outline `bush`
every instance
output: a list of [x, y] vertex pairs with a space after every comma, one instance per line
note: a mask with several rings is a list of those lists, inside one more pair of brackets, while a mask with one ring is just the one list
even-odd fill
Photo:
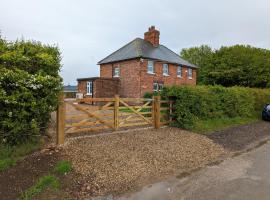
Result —
[[45, 76], [38, 74], [32, 75], [22, 70], [17, 69], [11, 70], [4, 68], [0, 66], [0, 117], [0, 138], [2, 142], [14, 145], [18, 143], [25, 142], [38, 136], [42, 130], [44, 131], [50, 118], [50, 113], [56, 109], [58, 102], [58, 93], [61, 88], [61, 78], [47, 75]]
[[50, 113], [56, 109], [58, 102], [58, 94], [62, 87], [62, 80], [59, 75], [61, 65], [60, 62], [61, 59], [59, 50], [57, 47], [41, 44], [40, 42], [19, 40], [15, 42], [8, 42], [2, 39], [0, 34], [0, 119], [0, 143], [5, 143], [13, 145], [35, 139], [36, 137], [43, 133], [50, 118]]
[[187, 129], [193, 129], [196, 121], [201, 120], [205, 120], [221, 118], [237, 118], [235, 117], [248, 118], [258, 116], [262, 109], [263, 105], [270, 101], [270, 89], [252, 89], [240, 87], [234, 87], [228, 88], [220, 86], [180, 86], [175, 86], [168, 88], [164, 88], [162, 94], [163, 98], [174, 97], [176, 101], [175, 104], [176, 109], [174, 115], [176, 122], [174, 125]]
[[35, 74], [39, 73], [53, 76], [57, 78], [61, 66], [60, 62], [61, 60], [60, 53], [57, 47], [52, 46], [44, 45], [39, 42], [33, 41], [24, 41], [24, 40], [13, 42], [8, 42], [4, 40], [0, 38], [0, 65], [4, 66], [5, 68], [13, 70], [14, 69], [20, 69], [26, 71], [31, 74]]

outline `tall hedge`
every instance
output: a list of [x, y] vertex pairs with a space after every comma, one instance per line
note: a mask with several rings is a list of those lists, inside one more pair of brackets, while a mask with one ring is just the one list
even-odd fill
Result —
[[202, 120], [219, 118], [224, 117], [230, 118], [239, 117], [253, 117], [258, 116], [262, 109], [265, 104], [270, 102], [270, 89], [253, 89], [241, 87], [230, 87], [230, 88], [219, 86], [175, 86], [168, 88], [164, 88], [162, 94], [164, 98], [172, 97], [176, 99], [175, 106], [175, 115], [176, 121], [175, 125], [188, 129], [193, 128], [196, 120]]
[[46, 128], [48, 122], [50, 118], [50, 113], [56, 109], [58, 102], [58, 94], [62, 87], [62, 80], [59, 74], [61, 65], [60, 62], [60, 53], [57, 47], [43, 45], [38, 42], [24, 41], [8, 42], [0, 38], [0, 120], [0, 142], [5, 143], [12, 144], [12, 145], [31, 140], [42, 134]]

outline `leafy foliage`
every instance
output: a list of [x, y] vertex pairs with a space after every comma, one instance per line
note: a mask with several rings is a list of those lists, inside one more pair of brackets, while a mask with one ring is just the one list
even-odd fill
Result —
[[176, 121], [175, 125], [187, 129], [194, 129], [195, 123], [199, 120], [205, 120], [223, 118], [248, 118], [257, 117], [260, 112], [265, 104], [269, 102], [270, 96], [270, 89], [252, 89], [240, 87], [234, 87], [228, 88], [220, 86], [195, 86], [197, 87], [189, 86], [175, 86], [168, 88], [164, 88], [162, 95], [167, 98], [173, 96], [176, 100], [175, 106], [176, 108], [175, 113], [175, 117]]
[[213, 57], [213, 55], [214, 51], [212, 50], [210, 46], [206, 45], [202, 45], [198, 47], [193, 47], [186, 49], [182, 49], [181, 53], [180, 51], [180, 56], [185, 59], [199, 67], [197, 76], [197, 80], [199, 84], [205, 82], [205, 78], [209, 70], [208, 68], [210, 68]]
[[60, 62], [61, 58], [58, 48], [46, 45], [42, 45], [40, 42], [32, 41], [24, 41], [24, 40], [13, 42], [8, 42], [0, 38], [0, 64], [8, 69], [20, 69], [28, 72], [29, 73], [34, 74], [39, 73], [49, 75], [56, 77], [57, 76], [61, 66]]
[[187, 49], [183, 49], [180, 54], [184, 58], [198, 65], [199, 67], [199, 71], [198, 82], [201, 84], [208, 84], [213, 85], [217, 84], [225, 86], [239, 86], [259, 88], [263, 88], [270, 87], [270, 52], [269, 50], [252, 47], [248, 45], [237, 45], [229, 47], [222, 47], [219, 49], [214, 51], [208, 46], [203, 45], [199, 47], [194, 47]]
[[0, 37], [0, 120], [0, 142], [7, 143], [13, 145], [35, 139], [38, 136], [45, 130], [50, 117], [50, 113], [56, 109], [58, 102], [58, 94], [62, 87], [62, 80], [58, 73], [60, 69], [60, 54], [57, 47], [45, 46], [37, 42], [24, 42], [26, 41], [7, 42]]

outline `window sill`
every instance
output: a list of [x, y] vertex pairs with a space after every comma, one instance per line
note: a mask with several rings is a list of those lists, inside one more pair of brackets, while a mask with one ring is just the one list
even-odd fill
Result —
[[187, 79], [192, 80], [193, 78], [188, 77], [190, 78]]
[[113, 78], [119, 78], [121, 76], [113, 76]]
[[182, 78], [182, 76], [177, 76], [178, 78]]
[[92, 93], [88, 93], [85, 95], [92, 95]]
[[156, 74], [153, 72], [147, 72], [147, 74], [154, 75]]
[[171, 75], [167, 74], [163, 74], [163, 76], [166, 76], [167, 77]]

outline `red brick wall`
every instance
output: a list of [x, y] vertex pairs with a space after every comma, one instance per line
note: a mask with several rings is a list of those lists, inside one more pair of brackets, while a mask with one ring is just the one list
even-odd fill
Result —
[[147, 92], [153, 92], [153, 82], [163, 83], [165, 87], [166, 86], [179, 85], [196, 85], [196, 69], [193, 69], [193, 76], [191, 80], [187, 76], [187, 72], [188, 68], [184, 66], [182, 68], [182, 78], [177, 77], [177, 69], [178, 65], [168, 64], [169, 68], [169, 76], [163, 76], [163, 62], [158, 61], [154, 61], [154, 74], [147, 74], [147, 66], [148, 60], [144, 58], [142, 63], [139, 59], [133, 59], [135, 60], [123, 61], [112, 64], [104, 64], [100, 66], [100, 76], [103, 77], [113, 78], [113, 67], [120, 67], [120, 88], [119, 93], [121, 97], [131, 97], [136, 98], [141, 97]]
[[78, 93], [83, 93], [85, 95], [87, 91], [86, 87], [87, 89], [87, 81], [78, 81], [78, 86], [77, 84], [78, 88]]
[[140, 97], [140, 63], [139, 59], [132, 59], [134, 60], [123, 61], [112, 64], [105, 64], [100, 66], [100, 77], [113, 77], [113, 68], [118, 67], [120, 68], [120, 78], [119, 76], [120, 82], [120, 89], [119, 93], [121, 97], [125, 97], [138, 98]]
[[78, 81], [78, 91], [79, 93], [83, 93], [84, 97], [105, 98], [104, 97], [112, 98], [117, 94], [119, 94], [120, 82], [118, 79], [105, 79], [99, 78], [94, 80], [93, 81], [93, 95], [86, 95], [87, 93], [87, 82], [93, 80], [88, 80]]
[[169, 76], [164, 76], [163, 73], [163, 64], [167, 62], [154, 61], [154, 74], [151, 74], [147, 73], [147, 68], [148, 60], [144, 59], [143, 63], [141, 65], [141, 96], [142, 96], [147, 92], [152, 92], [153, 90], [153, 84], [154, 82], [163, 83], [165, 87], [166, 86], [179, 85], [196, 85], [196, 71], [197, 70], [193, 69], [192, 77], [193, 76], [190, 80], [187, 76], [187, 72], [188, 68], [184, 66], [182, 66], [182, 77], [177, 77], [177, 69], [178, 65], [170, 64], [168, 64], [169, 70]]

